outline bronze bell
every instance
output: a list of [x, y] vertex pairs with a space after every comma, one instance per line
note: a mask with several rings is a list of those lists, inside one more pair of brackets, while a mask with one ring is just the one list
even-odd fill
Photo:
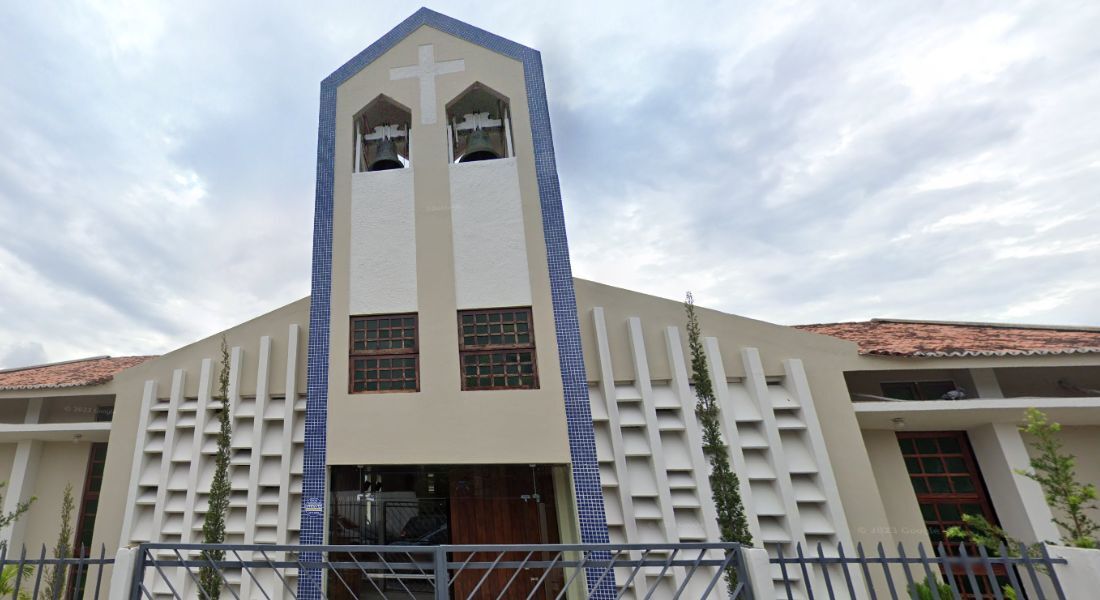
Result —
[[461, 163], [485, 160], [497, 159], [501, 157], [494, 147], [488, 133], [479, 127], [470, 134], [467, 140], [466, 150], [459, 160]]
[[403, 164], [400, 161], [395, 142], [388, 137], [384, 137], [379, 142], [377, 146], [374, 158], [367, 167], [367, 171], [378, 171], [403, 168]]

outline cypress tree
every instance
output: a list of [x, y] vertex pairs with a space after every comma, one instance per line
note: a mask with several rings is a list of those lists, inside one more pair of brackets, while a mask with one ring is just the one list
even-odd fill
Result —
[[[215, 469], [209, 495], [209, 506], [203, 521], [203, 542], [207, 544], [223, 544], [225, 539], [225, 520], [228, 509], [230, 492], [229, 469], [231, 437], [230, 402], [228, 394], [230, 361], [227, 343], [224, 335], [221, 342], [221, 360], [218, 381], [218, 392], [214, 400], [220, 401], [221, 405], [218, 415], [220, 425], [215, 458]], [[213, 566], [200, 567], [199, 581], [202, 597], [214, 600], [220, 598], [222, 578], [218, 568]], [[203, 560], [216, 562], [224, 560], [224, 550], [211, 550], [202, 551]]]
[[[731, 468], [727, 446], [723, 441], [721, 432], [718, 407], [701, 338], [701, 334], [692, 294], [688, 292], [684, 305], [686, 313], [689, 348], [691, 353], [692, 381], [697, 400], [695, 412], [702, 431], [702, 449], [710, 467], [709, 480], [717, 515], [722, 542], [736, 542], [749, 547], [753, 544], [740, 494], [739, 479]], [[738, 580], [738, 574], [732, 565], [726, 572], [727, 582], [732, 594]]]
[[[59, 559], [70, 558], [71, 552], [70, 542], [73, 538], [72, 514], [74, 509], [73, 487], [69, 482], [64, 490], [61, 514], [61, 528], [53, 552], [55, 558]], [[45, 600], [51, 600], [61, 597], [66, 583], [69, 567], [59, 564], [48, 568], [43, 589], [39, 597]]]

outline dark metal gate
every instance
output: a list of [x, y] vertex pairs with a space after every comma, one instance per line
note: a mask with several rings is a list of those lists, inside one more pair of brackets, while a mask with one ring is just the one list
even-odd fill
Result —
[[[725, 599], [752, 600], [743, 554], [737, 544], [709, 543], [677, 544], [362, 546], [143, 544], [136, 555], [131, 598], [206, 598], [200, 587], [200, 568], [217, 575], [226, 598], [296, 598], [298, 572], [317, 568], [327, 575], [327, 598], [445, 600], [586, 598], [586, 581], [594, 581], [593, 587], [614, 591], [614, 597], [621, 598], [629, 592], [637, 599]], [[211, 560], [203, 553], [211, 549], [225, 552], [223, 560]], [[464, 576], [469, 584], [456, 594], [455, 581]], [[732, 590], [727, 588], [726, 573], [738, 578]], [[550, 593], [547, 586], [554, 578], [560, 582]], [[320, 555], [320, 560], [305, 559]]]
[[868, 555], [861, 544], [857, 544], [854, 555], [838, 544], [834, 551], [827, 553], [819, 543], [813, 553], [805, 553], [801, 545], [796, 545], [796, 556], [785, 556], [778, 546], [777, 555], [769, 561], [780, 568], [785, 596], [788, 600], [799, 598], [843, 599], [856, 598], [924, 599], [983, 600], [1067, 600], [1054, 566], [1067, 563], [1066, 559], [1050, 557], [1045, 545], [1030, 548], [1023, 544], [1011, 550], [1002, 544], [996, 553], [988, 552], [983, 545], [968, 551], [969, 544], [960, 544], [949, 549], [940, 543], [931, 555], [918, 543], [916, 556], [907, 555], [904, 547], [899, 544], [896, 555], [889, 556], [881, 543], [874, 554]]
[[107, 597], [104, 567], [115, 562], [113, 558], [107, 558], [105, 547], [101, 546], [98, 553], [92, 553], [82, 550], [78, 556], [69, 558], [49, 558], [46, 547], [42, 546], [40, 551], [29, 553], [24, 546], [19, 553], [11, 552], [6, 546], [0, 549], [0, 598], [48, 600], [67, 600], [78, 598], [97, 600]]

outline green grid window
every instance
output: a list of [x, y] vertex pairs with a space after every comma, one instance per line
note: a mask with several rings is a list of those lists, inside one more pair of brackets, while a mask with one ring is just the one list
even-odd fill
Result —
[[507, 348], [532, 346], [531, 319], [530, 309], [513, 309], [509, 310], [481, 311], [467, 311], [462, 313], [460, 319], [461, 349], [502, 347]]
[[499, 309], [461, 311], [458, 318], [460, 359], [462, 372], [462, 390], [538, 389], [537, 364], [530, 308]]
[[417, 357], [387, 356], [385, 357], [353, 357], [352, 362], [352, 392], [416, 391], [418, 382], [417, 371]]
[[417, 353], [417, 319], [415, 315], [396, 315], [380, 317], [353, 317], [351, 331], [351, 354], [392, 353], [396, 354]]
[[350, 339], [349, 388], [352, 393], [396, 392], [413, 392], [419, 390], [418, 337], [418, 320], [415, 314], [397, 315], [356, 316], [351, 318]]
[[537, 387], [537, 381], [533, 351], [493, 351], [489, 352], [467, 353], [462, 356], [463, 364], [464, 389], [470, 390], [485, 389], [531, 389]]

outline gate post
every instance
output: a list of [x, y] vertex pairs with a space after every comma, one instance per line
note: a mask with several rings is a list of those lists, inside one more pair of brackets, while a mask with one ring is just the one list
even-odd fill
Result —
[[114, 599], [141, 599], [140, 585], [144, 574], [144, 562], [145, 550], [143, 546], [135, 547], [122, 547], [117, 550], [111, 574], [108, 597]]
[[449, 576], [447, 566], [447, 556], [446, 549], [442, 546], [435, 546], [433, 556], [433, 567], [435, 591], [435, 600], [449, 600]]
[[750, 600], [754, 599], [761, 600], [774, 597], [775, 593], [772, 579], [769, 555], [766, 550], [760, 548], [741, 546], [739, 550], [741, 557], [740, 562], [744, 565], [743, 576], [746, 584], [745, 589], [745, 598]]

